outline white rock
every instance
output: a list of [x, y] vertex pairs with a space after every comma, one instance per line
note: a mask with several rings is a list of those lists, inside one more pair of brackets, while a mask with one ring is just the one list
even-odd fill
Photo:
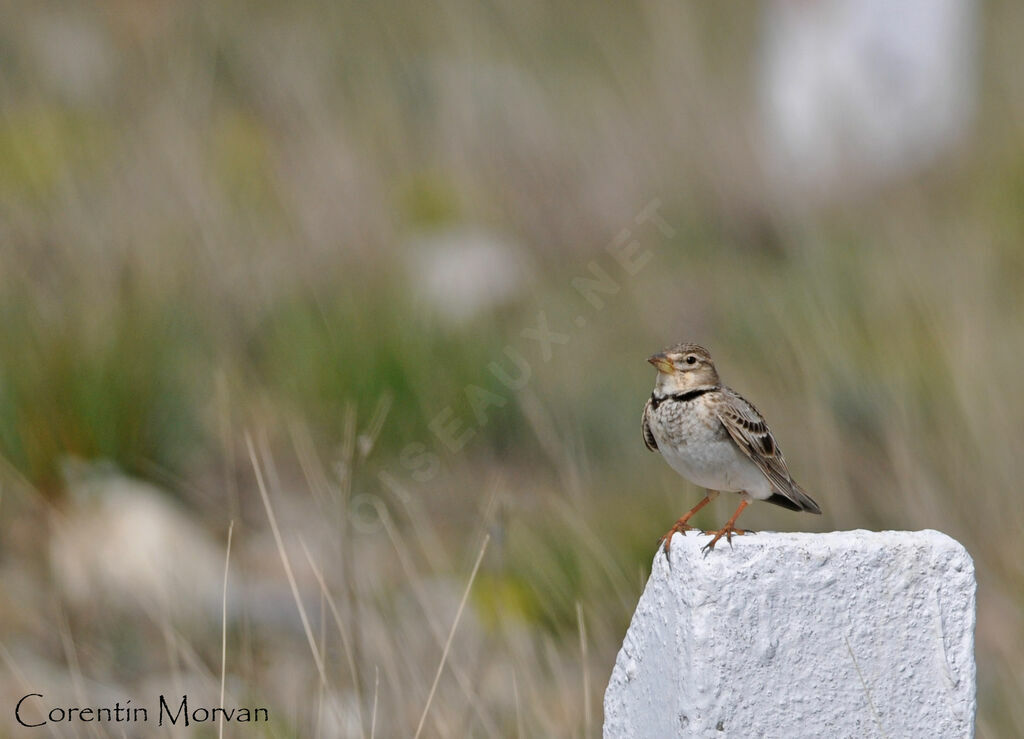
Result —
[[460, 227], [436, 232], [413, 240], [408, 246], [407, 264], [411, 281], [419, 298], [447, 323], [457, 326], [512, 301], [522, 293], [529, 273], [523, 253], [514, 243], [481, 228]]
[[69, 505], [55, 516], [48, 554], [54, 579], [62, 595], [74, 606], [100, 605], [109, 610], [140, 608], [153, 614], [203, 616], [219, 614], [222, 596], [224, 553], [178, 504], [154, 485], [97, 467], [84, 466], [68, 484]]
[[605, 737], [717, 736], [721, 737], [972, 737], [976, 705], [973, 642], [975, 619], [975, 582], [973, 561], [961, 545], [941, 532], [849, 532], [822, 534], [766, 533], [734, 538], [732, 550], [724, 540], [706, 558], [700, 550], [707, 536], [673, 537], [671, 569], [660, 551], [617, 659], [605, 696]]
[[77, 103], [101, 105], [115, 80], [117, 65], [116, 53], [101, 26], [91, 21], [88, 15], [71, 12], [44, 12], [33, 18], [29, 28], [28, 38], [36, 68], [47, 88], [63, 96], [65, 100]]
[[[222, 618], [226, 538], [229, 521], [220, 522], [225, 541], [219, 542], [166, 492], [149, 483], [125, 475], [105, 463], [93, 464], [70, 460], [64, 464], [68, 491], [67, 503], [53, 513], [49, 552], [50, 570], [58, 590], [69, 606], [86, 612], [100, 610], [108, 614], [142, 612], [153, 618], [206, 624], [218, 629]], [[227, 593], [227, 616], [230, 622], [245, 616], [249, 622], [272, 630], [301, 633], [302, 626], [293, 594], [285, 577], [277, 546], [269, 532], [242, 537], [235, 528]], [[311, 620], [316, 626], [320, 594], [318, 583], [305, 565], [303, 549], [296, 537], [286, 536], [286, 550], [296, 573], [300, 594]], [[304, 530], [322, 569], [327, 554], [311, 532], [312, 519], [302, 514], [297, 521], [309, 523]], [[283, 521], [297, 515], [298, 503], [278, 507]]]
[[779, 186], [794, 190], [796, 195], [817, 200], [911, 172], [930, 163], [966, 133], [975, 103], [976, 18], [978, 5], [974, 0], [765, 0], [763, 41], [758, 69], [763, 118], [766, 165]]

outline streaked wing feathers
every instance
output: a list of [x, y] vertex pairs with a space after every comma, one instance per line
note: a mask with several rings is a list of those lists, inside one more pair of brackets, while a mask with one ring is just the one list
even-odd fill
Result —
[[642, 419], [642, 433], [645, 446], [651, 451], [658, 451], [657, 443], [650, 428], [649, 417], [651, 402], [650, 397], [644, 407]]
[[763, 418], [753, 405], [729, 388], [722, 387], [722, 396], [726, 402], [718, 412], [718, 417], [735, 443], [758, 467], [772, 484], [778, 494], [791, 501], [802, 510], [820, 513], [820, 508], [792, 478], [782, 453]]

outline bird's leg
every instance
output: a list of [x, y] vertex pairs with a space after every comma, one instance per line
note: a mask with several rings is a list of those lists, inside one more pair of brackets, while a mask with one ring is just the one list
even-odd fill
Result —
[[667, 556], [669, 552], [671, 539], [674, 533], [678, 532], [684, 535], [686, 531], [694, 529], [686, 523], [700, 510], [718, 496], [718, 491], [708, 490], [706, 496], [684, 515], [680, 517], [665, 535], [659, 540], [659, 544], [663, 543], [666, 555]]
[[743, 499], [735, 512], [722, 528], [716, 531], [708, 531], [702, 532], [708, 535], [713, 535], [713, 539], [702, 548], [706, 553], [714, 549], [715, 544], [724, 536], [731, 546], [731, 537], [734, 535], [742, 535], [754, 532], [736, 528], [734, 525], [740, 515], [749, 504], [749, 500]]

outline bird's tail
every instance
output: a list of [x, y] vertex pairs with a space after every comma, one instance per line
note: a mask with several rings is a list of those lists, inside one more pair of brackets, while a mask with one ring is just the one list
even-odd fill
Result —
[[792, 482], [792, 490], [801, 508], [801, 510], [816, 514], [821, 514], [821, 510], [819, 506], [809, 495], [806, 491], [795, 482]]
[[773, 503], [794, 511], [804, 511], [816, 514], [821, 514], [821, 510], [817, 503], [811, 498], [807, 492], [794, 481], [790, 480], [790, 484], [785, 492], [777, 492], [767, 499], [767, 502]]

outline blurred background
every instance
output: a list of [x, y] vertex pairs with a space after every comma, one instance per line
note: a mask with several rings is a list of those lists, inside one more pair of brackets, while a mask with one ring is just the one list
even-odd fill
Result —
[[[1015, 2], [783, 0], [733, 6], [648, 0], [582, 7], [571, 2], [226, 2], [107, 0], [95, 4], [3, 2], [0, 41], [0, 676], [7, 735], [18, 696], [42, 691], [48, 705], [155, 705], [157, 695], [188, 694], [192, 705], [218, 706], [223, 663], [225, 704], [270, 707], [262, 736], [411, 736], [422, 721], [424, 736], [597, 736], [601, 723], [601, 696], [662, 532], [701, 495], [641, 444], [640, 413], [654, 381], [647, 355], [681, 339], [709, 346], [724, 377], [767, 415], [796, 476], [824, 508], [819, 518], [758, 505], [743, 518], [755, 530], [940, 529], [964, 543], [978, 567], [978, 736], [1024, 736], [1024, 515], [1019, 504], [1024, 424], [1024, 78], [1020, 74], [1024, 7]], [[55, 727], [54, 735], [117, 735], [140, 728], [98, 724]], [[734, 501], [721, 499], [698, 516], [698, 525], [720, 525]], [[459, 618], [436, 690], [431, 690], [455, 616]]]

